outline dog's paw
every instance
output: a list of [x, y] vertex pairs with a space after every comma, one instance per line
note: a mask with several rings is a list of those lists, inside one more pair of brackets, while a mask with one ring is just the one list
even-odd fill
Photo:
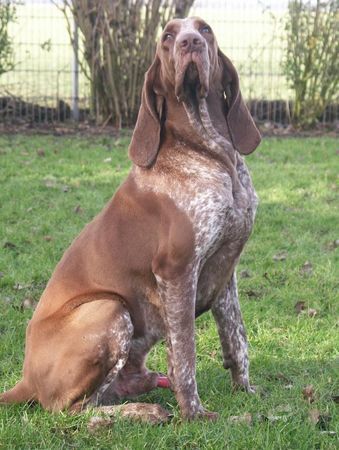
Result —
[[216, 412], [208, 411], [201, 407], [198, 411], [194, 412], [192, 411], [188, 411], [182, 412], [182, 416], [184, 420], [192, 421], [195, 420], [201, 420], [214, 421], [218, 419], [220, 415]]
[[234, 383], [233, 386], [233, 390], [236, 391], [242, 391], [246, 392], [250, 394], [255, 394], [257, 391], [257, 387], [248, 383]]
[[136, 403], [130, 404], [121, 405], [120, 416], [130, 418], [130, 419], [152, 424], [158, 424], [167, 422], [170, 419], [171, 415], [170, 413], [158, 404]]

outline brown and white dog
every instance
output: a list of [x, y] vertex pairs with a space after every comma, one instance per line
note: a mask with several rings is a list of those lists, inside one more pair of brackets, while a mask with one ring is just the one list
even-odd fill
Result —
[[[260, 142], [260, 136], [242, 99], [237, 72], [229, 59], [220, 51], [211, 27], [199, 18], [173, 19], [166, 26], [157, 47], [155, 59], [145, 77], [141, 107], [129, 150], [133, 166], [128, 177], [105, 208], [77, 237], [56, 267], [27, 328], [25, 357], [22, 380], [12, 389], [0, 395], [0, 403], [36, 401], [49, 410], [78, 410], [87, 405], [107, 404], [169, 384], [173, 389], [183, 417], [190, 419], [201, 416], [215, 417], [203, 408], [197, 392], [194, 318], [211, 308], [219, 332], [225, 368], [230, 369], [234, 383], [250, 391], [247, 343], [239, 305], [235, 268], [252, 228], [258, 200], [241, 154], [251, 153]], [[147, 354], [153, 345], [162, 338], [166, 339], [168, 354], [168, 378], [147, 370], [145, 364]]]

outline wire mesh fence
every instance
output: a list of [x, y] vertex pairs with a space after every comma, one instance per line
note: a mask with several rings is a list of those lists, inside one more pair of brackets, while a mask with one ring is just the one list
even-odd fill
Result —
[[[10, 26], [10, 35], [13, 39], [14, 57], [14, 66], [12, 70], [0, 76], [0, 121], [33, 122], [37, 123], [60, 122], [76, 118], [81, 121], [89, 119], [89, 111], [90, 97], [89, 82], [74, 61], [74, 54], [65, 18], [59, 8], [62, 0], [26, 0], [16, 4], [16, 19]], [[201, 16], [212, 26], [222, 50], [233, 61], [239, 72], [243, 94], [250, 107], [253, 116], [259, 121], [272, 121], [282, 124], [288, 123], [290, 119], [290, 105], [292, 95], [282, 71], [282, 64], [286, 43], [284, 39], [284, 21], [287, 12], [288, 0], [196, 0], [190, 14]], [[323, 122], [337, 121], [339, 117], [339, 108], [337, 102], [328, 107], [322, 117]]]

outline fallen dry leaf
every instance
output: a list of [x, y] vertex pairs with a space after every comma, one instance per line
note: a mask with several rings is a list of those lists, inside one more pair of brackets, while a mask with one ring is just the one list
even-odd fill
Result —
[[308, 401], [308, 403], [310, 403], [314, 402], [315, 398], [314, 394], [314, 390], [313, 385], [307, 385], [302, 391], [304, 399]]
[[111, 425], [112, 425], [113, 421], [111, 418], [105, 417], [104, 417], [95, 416], [91, 417], [88, 423], [87, 428], [90, 433], [94, 433], [98, 431]]
[[49, 235], [45, 235], [44, 237], [43, 235], [43, 239], [48, 242], [52, 241], [53, 239], [53, 237]]
[[321, 429], [326, 431], [331, 420], [331, 416], [327, 414], [323, 414], [317, 409], [311, 409], [309, 412], [309, 420], [310, 420], [312, 424], [316, 425]]
[[276, 261], [285, 261], [287, 258], [288, 253], [285, 251], [281, 251], [279, 252], [273, 256], [273, 260]]
[[332, 418], [330, 415], [326, 414], [320, 414], [319, 417], [317, 425], [317, 427], [323, 430], [329, 431], [328, 429]]
[[22, 302], [21, 304], [21, 308], [22, 310], [27, 309], [35, 309], [36, 305], [36, 304], [33, 299], [29, 298], [25, 298]]
[[53, 188], [56, 187], [57, 183], [56, 178], [52, 176], [50, 176], [43, 179], [43, 180], [45, 187], [49, 188]]
[[305, 302], [303, 301], [298, 301], [294, 306], [296, 313], [299, 314], [303, 311], [305, 310]]
[[260, 293], [254, 290], [250, 290], [252, 289], [244, 291], [249, 298], [258, 298], [260, 297]]
[[231, 423], [236, 424], [243, 423], [251, 425], [253, 421], [253, 417], [252, 414], [248, 413], [244, 413], [244, 414], [237, 416], [230, 416], [228, 420]]
[[78, 205], [74, 208], [73, 212], [76, 214], [82, 214], [83, 210], [80, 205]]
[[265, 272], [263, 275], [264, 278], [268, 281], [270, 281], [270, 278], [268, 272]]
[[291, 381], [287, 376], [286, 377], [283, 373], [279, 372], [275, 375], [275, 379], [280, 380], [287, 383], [291, 383]]
[[330, 251], [332, 251], [339, 247], [339, 239], [335, 239], [337, 240], [334, 240], [330, 242], [326, 243], [325, 248], [326, 249]]
[[5, 242], [3, 246], [3, 248], [13, 250], [17, 247], [16, 244], [15, 244], [11, 242]]
[[313, 318], [314, 317], [318, 314], [318, 311], [316, 309], [310, 308], [308, 310], [308, 316]]
[[252, 276], [251, 272], [247, 269], [245, 269], [241, 271], [239, 275], [240, 275], [240, 278], [251, 278]]
[[216, 357], [217, 353], [217, 352], [218, 351], [214, 350], [210, 352], [210, 357], [214, 359]]
[[37, 155], [40, 157], [45, 157], [46, 155], [45, 151], [43, 150], [45, 149], [38, 149], [37, 151]]
[[311, 262], [307, 261], [306, 261], [300, 269], [300, 274], [310, 276], [313, 274], [313, 266]]
[[316, 425], [319, 422], [320, 412], [318, 409], [311, 409], [309, 412], [309, 420], [310, 420], [312, 424]]

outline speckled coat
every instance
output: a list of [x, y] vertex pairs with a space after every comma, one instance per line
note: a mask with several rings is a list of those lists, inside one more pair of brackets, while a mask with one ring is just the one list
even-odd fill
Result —
[[246, 335], [240, 313], [235, 270], [239, 257], [252, 229], [257, 202], [257, 198], [242, 156], [254, 150], [260, 141], [260, 136], [241, 97], [237, 73], [231, 62], [219, 49], [211, 28], [199, 17], [181, 20], [177, 19], [167, 24], [158, 45], [155, 59], [145, 78], [141, 107], [129, 150], [133, 165], [128, 177], [105, 208], [82, 232], [65, 253], [49, 281], [27, 330], [23, 379], [11, 390], [0, 396], [0, 402], [8, 403], [30, 399], [38, 401], [47, 409], [56, 410], [67, 408], [78, 409], [87, 404], [107, 404], [148, 391], [158, 385], [159, 375], [146, 369], [145, 362], [148, 351], [159, 339], [166, 339], [168, 354], [168, 376], [183, 417], [191, 419], [199, 416], [216, 417], [202, 407], [198, 394], [195, 376], [196, 365], [194, 318], [211, 308], [219, 332], [225, 368], [230, 368], [234, 383], [250, 391]]

